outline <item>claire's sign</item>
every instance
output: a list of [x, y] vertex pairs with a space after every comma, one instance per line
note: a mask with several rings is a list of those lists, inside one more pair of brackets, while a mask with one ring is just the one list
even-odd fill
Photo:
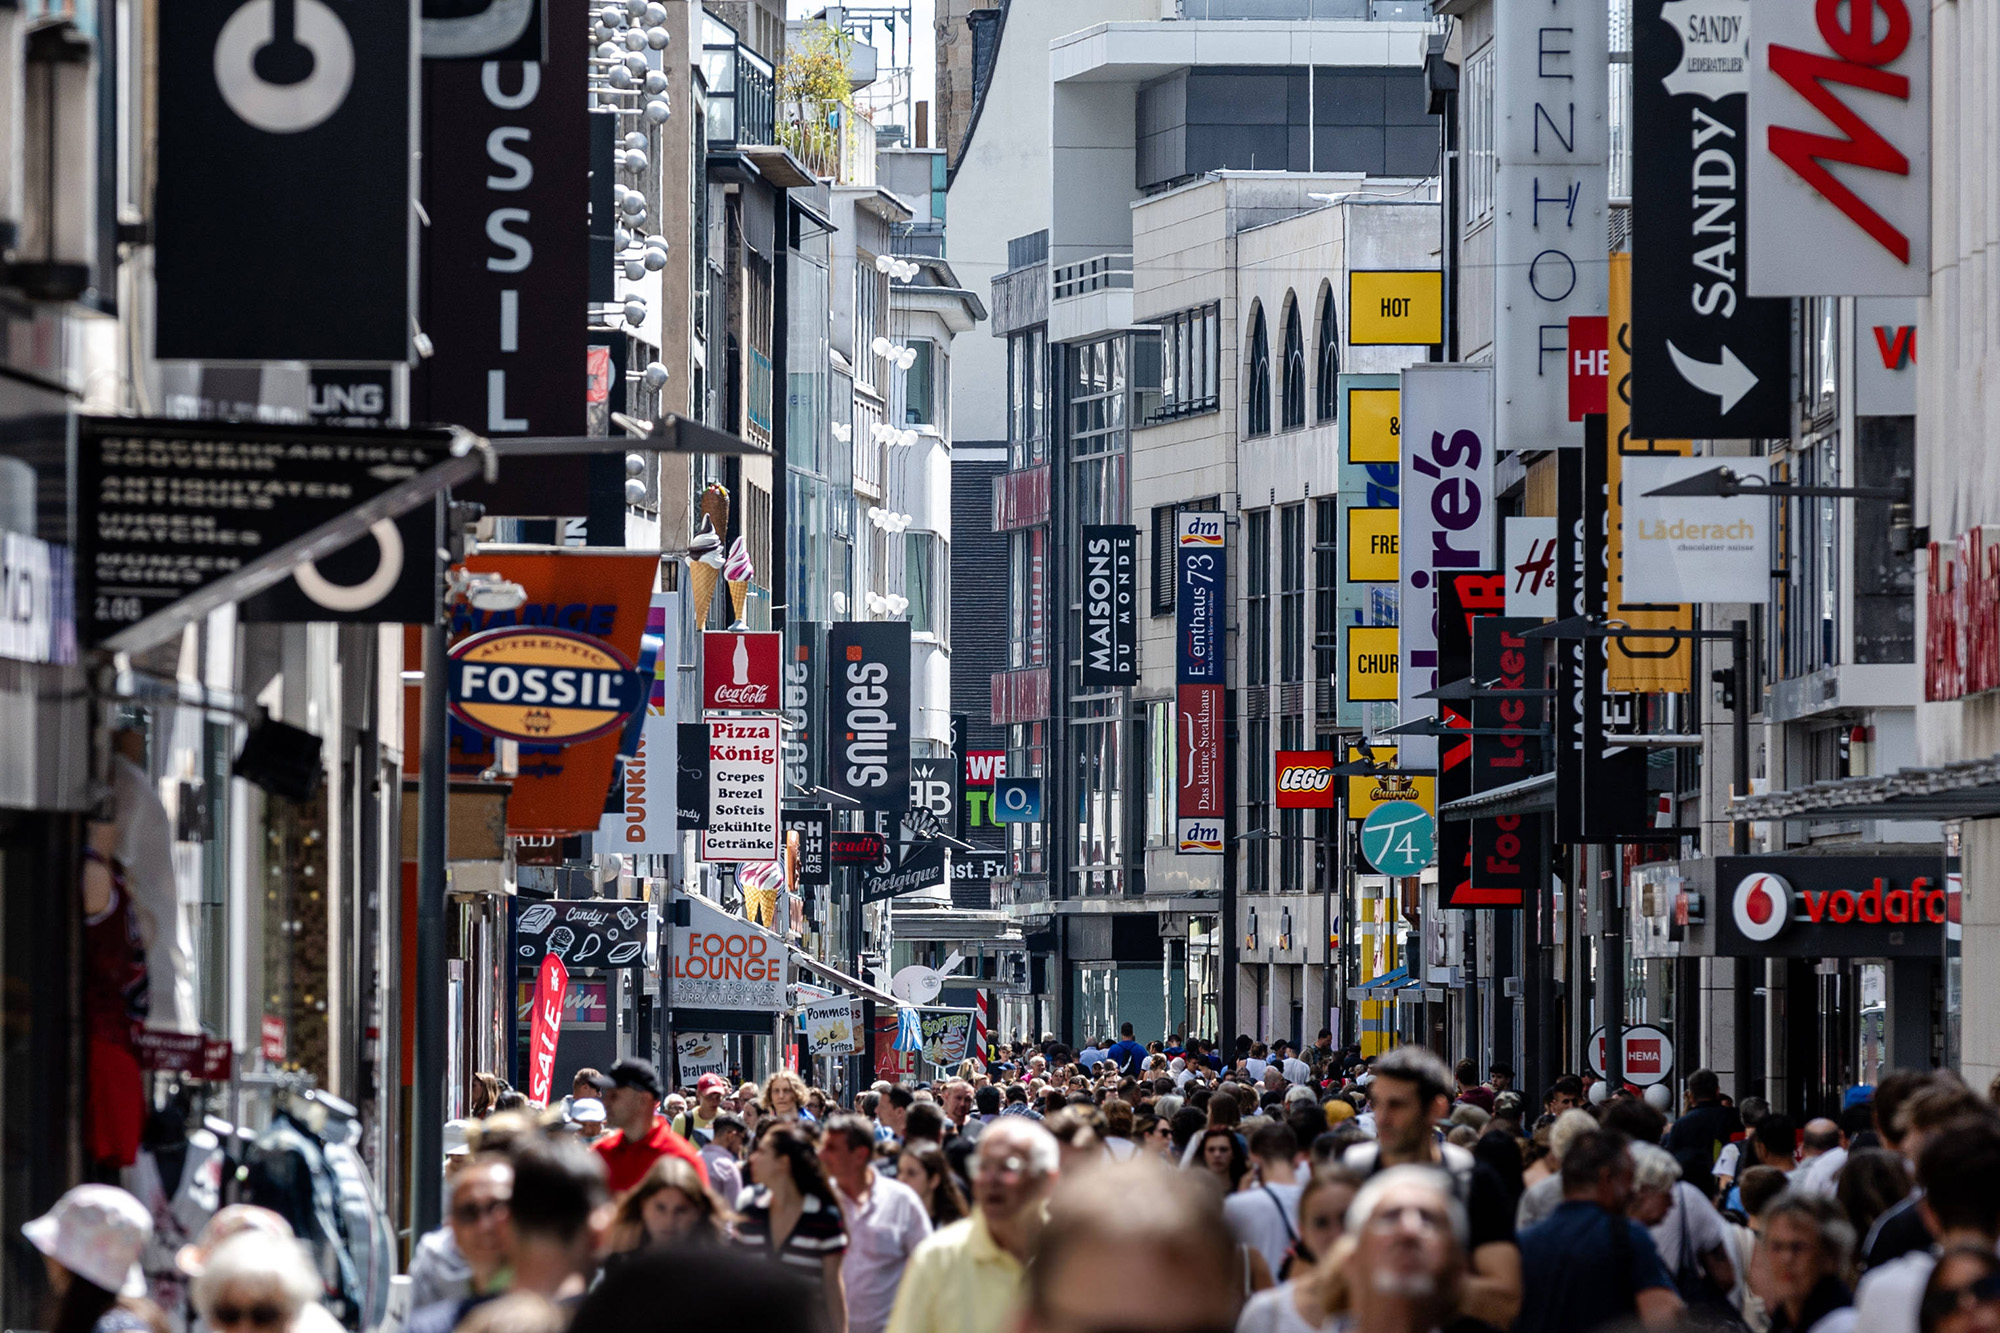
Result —
[[592, 739], [620, 728], [629, 716], [646, 704], [649, 683], [624, 654], [607, 642], [578, 632], [517, 625], [473, 635], [452, 646], [448, 691], [449, 708], [462, 722], [486, 734], [534, 744], [568, 744]]

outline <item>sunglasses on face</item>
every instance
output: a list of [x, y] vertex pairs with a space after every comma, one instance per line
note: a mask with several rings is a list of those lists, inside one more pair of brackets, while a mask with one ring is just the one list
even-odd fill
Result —
[[490, 1217], [507, 1213], [510, 1207], [510, 1200], [502, 1198], [489, 1200], [483, 1203], [471, 1202], [455, 1205], [452, 1210], [453, 1220], [460, 1225], [471, 1226], [476, 1225]]
[[1932, 1323], [1969, 1306], [2000, 1299], [2000, 1274], [1993, 1274], [1963, 1285], [1941, 1288], [1923, 1298], [1921, 1316], [1923, 1322]]
[[277, 1304], [261, 1303], [244, 1306], [226, 1303], [216, 1303], [210, 1311], [210, 1323], [218, 1328], [246, 1324], [258, 1328], [277, 1328], [284, 1320], [284, 1312]]

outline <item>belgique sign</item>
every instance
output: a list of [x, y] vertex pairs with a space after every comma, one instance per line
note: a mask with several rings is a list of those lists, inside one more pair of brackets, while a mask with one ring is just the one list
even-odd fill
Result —
[[527, 743], [565, 745], [592, 739], [617, 729], [646, 702], [649, 682], [621, 652], [605, 641], [578, 632], [517, 625], [484, 632], [462, 640], [452, 648], [447, 700], [452, 713], [467, 725], [487, 734]]

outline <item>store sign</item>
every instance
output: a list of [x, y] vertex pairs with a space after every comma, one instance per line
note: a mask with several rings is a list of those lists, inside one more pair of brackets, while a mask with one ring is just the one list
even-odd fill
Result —
[[1279, 809], [1333, 809], [1335, 805], [1334, 753], [1326, 751], [1281, 751], [1275, 753], [1275, 806]]
[[74, 572], [69, 550], [11, 530], [0, 534], [0, 658], [33, 663], [72, 663], [77, 659]]
[[702, 634], [702, 698], [704, 711], [776, 712], [780, 706], [782, 635], [776, 632], [709, 631]]
[[618, 853], [633, 855], [678, 855], [680, 848], [677, 813], [679, 725], [676, 705], [680, 619], [678, 594], [656, 594], [649, 609], [645, 634], [659, 643], [648, 684], [648, 695], [634, 751], [623, 760], [623, 788], [618, 807], [607, 813], [598, 831], [603, 846]]
[[[1397, 700], [1400, 677], [1399, 632], [1396, 626], [1348, 626], [1344, 631], [1345, 650], [1344, 698], [1357, 702], [1387, 702]], [[1414, 750], [1423, 748], [1413, 743], [1431, 739], [1427, 737], [1403, 737], [1403, 746]]]
[[670, 995], [675, 1008], [780, 1011], [788, 1008], [786, 1001], [787, 948], [779, 936], [723, 911], [703, 897], [687, 895], [675, 900], [689, 903], [690, 925], [672, 928]]
[[1926, 700], [1933, 702], [1956, 699], [2000, 688], [2000, 525], [1972, 527], [1955, 540], [1929, 543], [1926, 594]]
[[907, 807], [910, 752], [911, 694], [911, 641], [908, 621], [885, 622], [834, 622], [828, 630], [828, 739], [827, 788], [858, 803], [863, 810], [899, 812]]
[[[1441, 680], [1459, 680], [1475, 676], [1474, 659], [1475, 632], [1480, 621], [1504, 613], [1506, 576], [1496, 571], [1459, 571], [1440, 574], [1438, 589], [1438, 673]], [[1475, 882], [1472, 821], [1461, 819], [1440, 820], [1437, 833], [1438, 876], [1437, 901], [1441, 908], [1469, 908], [1513, 905], [1506, 901], [1485, 901]], [[1469, 796], [1476, 791], [1474, 737], [1456, 734], [1438, 739], [1438, 800], [1445, 805]], [[1471, 727], [1473, 708], [1465, 701], [1438, 701], [1438, 716], [1455, 731]]]
[[1557, 521], [1553, 518], [1507, 517], [1504, 524], [1504, 551], [1502, 570], [1507, 576], [1505, 614], [1512, 617], [1554, 618], [1558, 616], [1556, 589], [1556, 563]]
[[963, 767], [955, 755], [912, 757], [909, 810], [923, 812], [936, 821], [937, 827], [952, 836], [959, 836], [958, 818], [963, 806]]
[[881, 861], [885, 854], [886, 840], [880, 832], [836, 830], [830, 834], [832, 860], [835, 865], [871, 865]]
[[1383, 766], [1391, 771], [1347, 777], [1346, 818], [1355, 821], [1363, 820], [1378, 807], [1386, 804], [1415, 803], [1435, 818], [1437, 801], [1437, 776], [1427, 774], [1415, 774], [1398, 770], [1398, 748], [1376, 744], [1368, 751], [1351, 745], [1347, 751], [1347, 762], [1369, 761]]
[[531, 1007], [531, 1027], [529, 1047], [529, 1099], [538, 1105], [547, 1105], [550, 1099], [556, 1053], [558, 1047], [568, 980], [567, 970], [560, 956], [551, 952], [540, 962]]
[[700, 859], [710, 862], [772, 862], [780, 859], [779, 820], [781, 777], [779, 760], [780, 724], [775, 717], [712, 718], [708, 724], [709, 746], [708, 821], [700, 836]]
[[830, 813], [822, 810], [795, 809], [783, 811], [781, 823], [789, 854], [795, 857], [794, 886], [800, 890], [828, 887], [832, 881]]
[[158, 358], [247, 361], [407, 361], [413, 316], [414, 78], [410, 0], [298, 0], [284, 6], [261, 3], [170, 6], [157, 15], [157, 54], [147, 62], [157, 86], [157, 172], [151, 213]]
[[[1725, 463], [1740, 473], [1763, 473], [1756, 459], [1629, 457], [1624, 459], [1623, 574], [1625, 599], [1639, 603], [1757, 602], [1768, 596], [1772, 563], [1772, 502], [1755, 494], [1726, 498], [1710, 496], [1649, 496], [1649, 491], [1714, 470]], [[1687, 674], [1683, 670], [1678, 686], [1685, 690]]]
[[824, 735], [819, 713], [824, 700], [824, 624], [800, 621], [796, 629], [797, 640], [782, 666], [782, 713], [786, 724], [783, 751], [786, 784], [795, 793], [816, 786]]
[[1958, 870], [1956, 858], [1858, 855], [1854, 856], [1773, 856], [1717, 858], [1714, 868], [1718, 912], [1713, 913], [1713, 952], [1716, 956], [1849, 957], [1937, 956], [1949, 915], [1947, 875]]
[[943, 1067], [954, 1067], [966, 1059], [971, 1048], [975, 1013], [969, 1010], [923, 1009], [918, 1012], [923, 1042], [922, 1056], [928, 1063]]
[[1379, 873], [1393, 877], [1405, 878], [1417, 875], [1432, 862], [1436, 853], [1435, 822], [1430, 814], [1414, 804], [1378, 806], [1362, 822], [1358, 837], [1364, 859]]
[[701, 829], [707, 826], [709, 811], [710, 762], [709, 755], [710, 734], [708, 723], [684, 723], [677, 724], [676, 787], [676, 827], [680, 830]]
[[1575, 316], [1604, 316], [1609, 104], [1609, 9], [1597, 0], [1545, 0], [1530, 11], [1511, 8], [1495, 26], [1492, 98], [1496, 160], [1493, 257], [1495, 330], [1493, 339], [1494, 443], [1508, 451], [1581, 446], [1582, 430], [1568, 418], [1569, 320]]
[[1440, 270], [1407, 271], [1350, 271], [1349, 312], [1349, 346], [1423, 346], [1443, 343], [1443, 280]]
[[635, 900], [599, 899], [540, 901], [515, 898], [508, 900], [513, 908], [516, 962], [519, 967], [536, 967], [543, 956], [558, 956], [571, 968], [634, 968], [643, 967], [647, 930], [646, 903]]
[[141, 1068], [150, 1071], [176, 1073], [188, 1078], [204, 1081], [229, 1081], [235, 1051], [227, 1041], [197, 1033], [183, 1033], [140, 1028], [132, 1033], [133, 1046]]
[[1350, 628], [1361, 627], [1371, 669], [1385, 665], [1383, 639], [1391, 640], [1386, 652], [1395, 655], [1394, 630], [1398, 620], [1399, 576], [1402, 568], [1398, 510], [1400, 461], [1404, 424], [1399, 376], [1395, 374], [1338, 375], [1336, 392], [1343, 409], [1338, 424], [1336, 536], [1347, 548], [1335, 562], [1334, 614], [1336, 659], [1331, 678], [1335, 719], [1339, 729], [1368, 732], [1392, 726], [1397, 722], [1394, 692], [1382, 696], [1383, 673], [1372, 669], [1358, 697], [1354, 691], [1357, 656], [1347, 638]]
[[918, 844], [897, 862], [890, 865], [886, 851], [884, 861], [863, 872], [863, 903], [877, 902], [944, 885], [951, 879], [946, 846], [940, 842], [929, 841]]
[[1223, 800], [1224, 766], [1223, 729], [1224, 691], [1221, 685], [1183, 684], [1177, 687], [1176, 700], [1177, 781], [1176, 802], [1178, 854], [1209, 855], [1223, 852]]
[[1400, 511], [1393, 508], [1357, 507], [1347, 509], [1346, 569], [1349, 583], [1396, 583], [1400, 568], [1399, 536]]
[[[90, 647], [309, 535], [397, 485], [448, 461], [450, 440], [444, 431], [407, 430], [369, 431], [319, 427], [79, 416], [75, 571], [79, 636]], [[279, 568], [253, 592], [277, 583], [286, 572]]]
[[[1437, 715], [1433, 702], [1416, 697], [1448, 682], [1438, 673], [1438, 580], [1453, 572], [1494, 568], [1498, 530], [1495, 462], [1494, 371], [1487, 366], [1428, 364], [1404, 369], [1401, 498], [1400, 644], [1403, 668], [1397, 692], [1403, 722]], [[1409, 767], [1428, 768], [1437, 765], [1435, 738], [1410, 736], [1399, 742]]]
[[693, 1087], [702, 1075], [709, 1074], [724, 1078], [729, 1074], [727, 1037], [720, 1032], [676, 1033], [675, 1044], [676, 1066], [679, 1072], [679, 1087]]
[[[1663, 1082], [1670, 1076], [1674, 1066], [1674, 1050], [1671, 1040], [1663, 1030], [1650, 1025], [1639, 1025], [1622, 1029], [1620, 1046], [1623, 1053], [1621, 1067], [1622, 1081], [1644, 1089]], [[1588, 1059], [1592, 1072], [1601, 1078], [1608, 1077], [1605, 1063], [1606, 1029], [1599, 1027], [1593, 1031], [1587, 1043]]]
[[1184, 511], [1176, 515], [1178, 653], [1176, 679], [1179, 684], [1223, 684], [1225, 679], [1224, 598], [1226, 583], [1226, 543], [1224, 514], [1210, 511]]
[[823, 1001], [801, 1008], [798, 1019], [799, 1028], [813, 1057], [844, 1057], [856, 1053], [862, 1021], [861, 1002], [851, 997], [842, 997]]
[[1088, 686], [1118, 686], [1138, 683], [1137, 584], [1138, 528], [1119, 525], [1085, 525], [1081, 530], [1082, 549], [1080, 577], [1082, 583], [1081, 682]]
[[1751, 0], [1637, 0], [1632, 16], [1633, 141], [1646, 147], [1632, 157], [1633, 233], [1630, 408], [1634, 435], [1655, 439], [1780, 437], [1790, 433], [1790, 303], [1749, 297], [1749, 116]]
[[1752, 78], [1749, 97], [1749, 292], [1759, 296], [1923, 296], [1930, 286], [1930, 6], [1920, 0], [1760, 0], [1750, 34]]
[[1029, 824], [1042, 822], [1042, 779], [1038, 777], [999, 777], [994, 780], [992, 808], [995, 822], [1001, 824]]
[[469, 726], [495, 737], [546, 745], [564, 745], [588, 740], [621, 729], [629, 716], [645, 705], [651, 684], [624, 655], [600, 639], [571, 631], [511, 626], [460, 639], [450, 650], [448, 702], [454, 716]]
[[[1473, 819], [1470, 823], [1470, 876], [1452, 905], [1521, 909], [1546, 869], [1543, 864], [1547, 835], [1542, 814], [1514, 813]], [[1546, 706], [1540, 697], [1473, 699], [1470, 788], [1474, 795], [1514, 784], [1545, 771], [1547, 758], [1540, 735]], [[1530, 690], [1544, 688], [1543, 641], [1523, 639], [1522, 633], [1542, 623], [1539, 619], [1482, 616], [1472, 624], [1472, 678], [1481, 682], [1494, 682], [1501, 690]]]
[[1587, 415], [1604, 412], [1609, 378], [1609, 351], [1607, 343], [1607, 318], [1603, 316], [1573, 316], [1568, 320], [1569, 417], [1570, 422], [1581, 422]]
[[397, 517], [372, 523], [369, 535], [322, 558], [297, 565], [289, 575], [239, 605], [239, 620], [245, 623], [427, 623], [435, 613], [436, 589], [435, 551], [440, 544], [434, 504], [426, 502]]
[[[590, 112], [584, 101], [565, 95], [585, 79], [591, 39], [586, 24], [550, 23], [546, 63], [505, 60], [424, 63], [423, 202], [429, 225], [422, 229], [425, 327], [435, 350], [412, 372], [413, 403], [418, 419], [459, 423], [483, 435], [577, 436], [587, 434], [586, 331], [576, 304], [590, 289], [589, 228], [577, 224], [590, 210]], [[492, 512], [513, 515], [576, 515], [588, 512], [587, 467], [504, 468], [497, 484], [466, 488]]]

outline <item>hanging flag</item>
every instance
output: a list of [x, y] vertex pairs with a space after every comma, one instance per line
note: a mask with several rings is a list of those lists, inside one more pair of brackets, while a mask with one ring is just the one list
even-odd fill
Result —
[[913, 1053], [923, 1049], [923, 1041], [921, 1023], [916, 1009], [906, 1006], [898, 1010], [898, 1027], [892, 1048], [898, 1052]]
[[539, 1106], [546, 1106], [549, 1101], [567, 982], [567, 971], [561, 957], [552, 952], [544, 956], [538, 972], [531, 1012], [529, 1099]]

